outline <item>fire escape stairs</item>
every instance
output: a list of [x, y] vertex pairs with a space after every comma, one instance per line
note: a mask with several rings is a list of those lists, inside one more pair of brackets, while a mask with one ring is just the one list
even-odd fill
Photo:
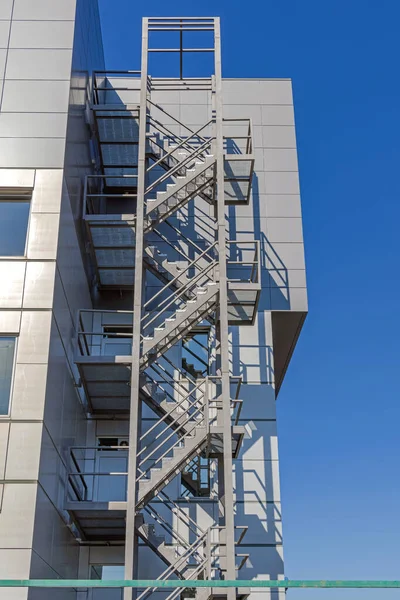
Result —
[[[149, 134], [147, 137], [147, 154], [152, 160], [157, 161], [160, 167], [164, 169], [166, 173], [174, 170], [176, 176], [183, 176], [187, 175], [188, 165], [178, 166], [181, 162], [188, 158], [193, 151], [188, 141], [185, 147], [181, 147], [176, 143], [168, 142], [156, 134]], [[213, 203], [213, 194], [211, 189], [199, 190], [199, 196], [209, 203]], [[200, 154], [197, 162], [201, 163], [205, 156], [207, 156], [207, 152]], [[179, 138], [182, 143], [182, 138]], [[203, 137], [203, 142], [205, 141]]]
[[[185, 420], [188, 416], [188, 411], [181, 407], [183, 401], [179, 402], [168, 396], [167, 392], [163, 390], [161, 385], [153, 380], [149, 379], [146, 374], [142, 374], [141, 379], [140, 394], [141, 398], [156, 414], [164, 423], [182, 435], [188, 434], [188, 426]], [[193, 402], [200, 405], [201, 400]], [[185, 395], [191, 396], [190, 392]]]
[[[167, 255], [159, 251], [155, 245], [149, 245], [144, 248], [144, 266], [165, 285], [172, 283], [173, 289], [178, 290], [190, 282], [190, 278], [187, 272], [187, 262], [179, 261], [172, 261], [168, 260]], [[189, 299], [193, 297], [193, 294], [189, 292], [184, 294], [185, 299]]]
[[[210, 186], [214, 178], [214, 174], [215, 156], [208, 154], [196, 159], [191, 167], [187, 169], [185, 175], [177, 175], [175, 179], [174, 183], [167, 183], [166, 190], [157, 190], [155, 198], [148, 198], [146, 204], [145, 233], [149, 233], [154, 226], [162, 222], [174, 212], [184, 206], [189, 200], [203, 192]], [[211, 197], [207, 196], [210, 202], [212, 202]]]
[[142, 369], [146, 368], [150, 364], [156, 360], [172, 346], [185, 336], [190, 329], [206, 318], [208, 314], [214, 310], [216, 306], [219, 287], [217, 282], [210, 280], [203, 285], [194, 288], [194, 297], [181, 304], [180, 308], [176, 309], [175, 313], [165, 318], [164, 322], [154, 328], [153, 332], [143, 336], [143, 349], [142, 356], [140, 360]]
[[[212, 588], [190, 588], [190, 580], [211, 578], [211, 546], [205, 532], [194, 534], [195, 542], [189, 542], [181, 537], [174, 527], [174, 517], [170, 522], [155, 511], [151, 501], [163, 495], [179, 520], [190, 519], [178, 505], [166, 496], [164, 488], [180, 473], [183, 486], [195, 495], [199, 488], [199, 476], [190, 466], [211, 446], [213, 433], [209, 420], [209, 406], [204, 395], [196, 394], [196, 381], [191, 381], [187, 387], [174, 381], [172, 395], [144, 370], [162, 365], [159, 361], [168, 350], [188, 334], [192, 328], [205, 319], [211, 319], [217, 307], [219, 294], [218, 261], [202, 252], [196, 261], [172, 261], [154, 245], [146, 242], [148, 234], [191, 200], [198, 197], [210, 204], [214, 205], [216, 158], [213, 153], [212, 141], [194, 133], [186, 139], [176, 136], [177, 142], [172, 143], [168, 135], [163, 139], [159, 133], [146, 135], [146, 155], [154, 164], [148, 168], [148, 175], [155, 165], [164, 172], [156, 181], [150, 183], [146, 191], [144, 226], [144, 266], [159, 279], [173, 299], [165, 308], [161, 299], [156, 311], [145, 313], [142, 322], [142, 349], [140, 361], [141, 370], [139, 392], [141, 400], [155, 412], [159, 419], [152, 432], [148, 431], [139, 439], [144, 442], [139, 444], [135, 529], [139, 538], [151, 548], [168, 568], [158, 579], [166, 579], [175, 576], [188, 582], [188, 587], [172, 591], [166, 599], [190, 598], [207, 600], [213, 596]], [[160, 535], [154, 523], [146, 522], [143, 512], [147, 514], [167, 531], [167, 535]], [[164, 427], [168, 448], [158, 441], [160, 425]], [[138, 595], [138, 600], [144, 600], [153, 590], [149, 588]]]
[[146, 505], [161, 490], [180, 473], [186, 464], [189, 464], [193, 457], [200, 453], [207, 443], [209, 435], [209, 431], [205, 425], [194, 423], [191, 427], [190, 433], [188, 433], [176, 443], [168, 454], [168, 455], [156, 460], [157, 467], [153, 466], [140, 474], [137, 480], [138, 484], [137, 510]]

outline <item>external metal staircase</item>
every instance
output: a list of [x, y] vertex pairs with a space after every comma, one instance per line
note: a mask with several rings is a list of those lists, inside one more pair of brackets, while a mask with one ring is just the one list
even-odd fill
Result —
[[[146, 73], [132, 72], [119, 85], [117, 75], [95, 74], [92, 103], [90, 109], [97, 172], [85, 179], [83, 204], [89, 262], [93, 284], [93, 297], [100, 300], [98, 309], [80, 311], [77, 326], [77, 384], [90, 417], [128, 417], [132, 423], [134, 407], [141, 403], [152, 410], [155, 422], [139, 427], [135, 445], [115, 449], [116, 453], [129, 452], [127, 467], [103, 473], [96, 462], [104, 449], [99, 447], [72, 448], [66, 503], [76, 535], [87, 542], [125, 541], [126, 548], [133, 547], [134, 532], [167, 566], [157, 579], [179, 578], [188, 581], [187, 588], [173, 590], [166, 599], [191, 598], [206, 600], [219, 594], [212, 588], [190, 588], [190, 580], [232, 578], [240, 565], [232, 564], [234, 526], [225, 524], [202, 529], [170, 495], [169, 486], [179, 475], [181, 488], [193, 499], [220, 494], [230, 499], [226, 511], [233, 510], [233, 495], [224, 481], [211, 483], [209, 464], [226, 462], [221, 478], [232, 477], [232, 459], [238, 455], [245, 428], [239, 423], [240, 401], [229, 394], [228, 324], [252, 323], [261, 289], [259, 246], [249, 251], [239, 242], [226, 240], [218, 215], [224, 214], [226, 204], [235, 204], [234, 190], [240, 190], [239, 205], [248, 202], [253, 164], [250, 124], [243, 154], [236, 144], [234, 154], [228, 155], [232, 140], [223, 136], [223, 121], [217, 98], [220, 91], [215, 76], [190, 82], [151, 79]], [[188, 88], [209, 93], [212, 118], [196, 129], [183, 123], [152, 99], [152, 93], [175, 85], [180, 95]], [[215, 362], [206, 365], [205, 376], [194, 365], [173, 363], [170, 351], [204, 324], [214, 331]], [[191, 211], [198, 205], [207, 207], [212, 223], [210, 238], [185, 236], [175, 218]], [[105, 291], [124, 293], [140, 307], [140, 315], [129, 310], [113, 310], [113, 304], [107, 305]], [[158, 287], [145, 302], [136, 301], [146, 285], [148, 272], [157, 277]], [[99, 495], [101, 477], [110, 482], [105, 499]], [[138, 593], [137, 600], [144, 600], [155, 590], [148, 588]], [[113, 479], [126, 484], [119, 487], [120, 497], [114, 497]], [[205, 27], [215, 27], [214, 20], [200, 18]], [[181, 19], [178, 27], [189, 27], [191, 20]], [[236, 597], [245, 598], [249, 592], [237, 590]], [[126, 565], [127, 578], [132, 578], [131, 565]], [[164, 24], [155, 18], [155, 31]], [[177, 528], [177, 522], [184, 525], [185, 535]], [[226, 335], [225, 345], [215, 340]], [[135, 489], [133, 502], [130, 490]]]
[[[145, 232], [151, 231], [152, 227], [160, 223], [173, 213], [181, 208], [195, 196], [206, 197], [209, 202], [213, 201], [211, 196], [205, 195], [205, 191], [210, 188], [214, 178], [214, 172], [215, 158], [212, 154], [208, 153], [211, 149], [211, 140], [189, 153], [181, 153], [182, 159], [174, 168], [168, 171], [148, 187], [147, 194], [151, 193], [162, 183], [174, 176], [175, 180], [172, 184], [167, 182], [165, 190], [158, 190], [154, 198], [148, 198], [146, 206]], [[184, 175], [178, 175], [182, 170], [186, 171]]]

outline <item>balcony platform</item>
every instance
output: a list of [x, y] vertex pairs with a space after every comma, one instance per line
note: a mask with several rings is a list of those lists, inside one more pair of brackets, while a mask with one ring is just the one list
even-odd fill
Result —
[[116, 541], [124, 541], [126, 528], [126, 502], [67, 501], [65, 507], [69, 513], [72, 520], [85, 541], [90, 541], [94, 542], [105, 541], [109, 542]]
[[129, 414], [130, 408], [130, 398], [131, 368], [130, 357], [126, 356], [77, 356], [75, 361], [79, 371], [81, 382], [84, 388], [89, 405], [90, 412], [97, 415], [106, 414]]

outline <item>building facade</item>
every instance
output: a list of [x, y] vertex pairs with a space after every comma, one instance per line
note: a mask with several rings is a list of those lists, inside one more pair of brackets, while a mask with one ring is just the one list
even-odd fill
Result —
[[[136, 598], [277, 598], [285, 593], [243, 588], [224, 590], [216, 583], [222, 579], [279, 579], [284, 577], [275, 402], [307, 311], [307, 300], [291, 80], [222, 78], [219, 18], [144, 18], [140, 70], [125, 72], [105, 71], [97, 0], [3, 0], [0, 9], [0, 578], [187, 579], [187, 588], [163, 591], [146, 588], [135, 591]], [[0, 598], [132, 598], [131, 590], [50, 590], [0, 590]], [[215, 579], [215, 588], [190, 588], [190, 580]]]

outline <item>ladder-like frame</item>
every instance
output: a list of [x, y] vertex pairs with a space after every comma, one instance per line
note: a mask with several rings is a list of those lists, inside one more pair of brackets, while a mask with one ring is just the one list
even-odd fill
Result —
[[[143, 299], [142, 295], [144, 274], [143, 268], [145, 223], [146, 159], [146, 139], [148, 104], [150, 94], [148, 60], [150, 52], [179, 52], [180, 78], [155, 80], [154, 84], [163, 89], [179, 88], [208, 89], [207, 79], [185, 80], [183, 73], [185, 52], [214, 52], [214, 71], [211, 88], [215, 143], [214, 148], [216, 159], [216, 199], [219, 282], [219, 301], [217, 335], [218, 339], [217, 360], [221, 377], [221, 424], [223, 431], [223, 450], [218, 461], [218, 479], [220, 518], [220, 538], [225, 543], [226, 579], [232, 580], [236, 579], [233, 501], [232, 448], [229, 365], [227, 271], [224, 183], [223, 122], [220, 19], [207, 17], [143, 18], [140, 103], [137, 199], [136, 219], [135, 268], [133, 311], [133, 329], [130, 412], [126, 531], [125, 544], [125, 580], [133, 579], [135, 563], [135, 512], [138, 492], [137, 479], [137, 467], [140, 394], [140, 373]], [[149, 47], [149, 33], [156, 31], [179, 31], [180, 48], [170, 49]], [[214, 48], [184, 48], [184, 31], [211, 31], [214, 35]], [[132, 600], [132, 589], [124, 588], [124, 600]], [[235, 590], [229, 587], [227, 594], [229, 600], [235, 599]]]

